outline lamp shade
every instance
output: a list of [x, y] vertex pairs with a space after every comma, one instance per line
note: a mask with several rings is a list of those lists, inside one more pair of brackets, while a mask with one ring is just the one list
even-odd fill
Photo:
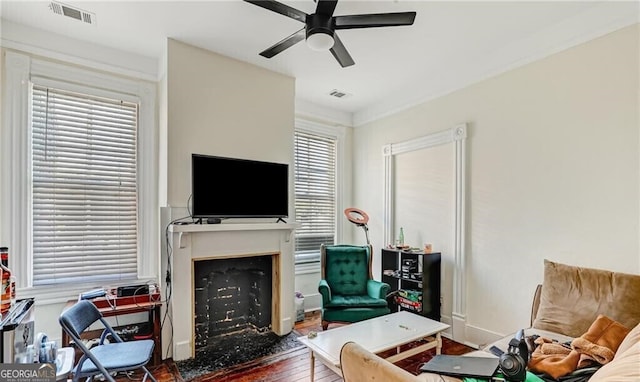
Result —
[[306, 40], [308, 46], [312, 49], [318, 51], [323, 51], [332, 48], [334, 44], [334, 40], [332, 36], [326, 33], [321, 32], [317, 32], [308, 36]]

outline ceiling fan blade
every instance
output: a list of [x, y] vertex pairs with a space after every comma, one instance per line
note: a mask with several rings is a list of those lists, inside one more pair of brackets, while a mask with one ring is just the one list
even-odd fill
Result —
[[354, 65], [355, 63], [343, 44], [336, 34], [334, 34], [334, 45], [330, 50], [333, 55], [342, 67], [346, 67]]
[[343, 29], [365, 28], [393, 26], [412, 25], [416, 16], [416, 12], [403, 12], [399, 13], [369, 14], [334, 16], [336, 30]]
[[271, 58], [281, 52], [299, 42], [305, 39], [305, 27], [292, 34], [260, 53], [260, 55], [267, 58]]
[[307, 14], [297, 9], [288, 6], [279, 2], [271, 0], [244, 0], [244, 1], [258, 6], [263, 8], [283, 15], [292, 18], [301, 22], [305, 23]]
[[316, 11], [317, 14], [322, 14], [331, 17], [333, 14], [337, 4], [337, 0], [317, 0], [317, 4]]

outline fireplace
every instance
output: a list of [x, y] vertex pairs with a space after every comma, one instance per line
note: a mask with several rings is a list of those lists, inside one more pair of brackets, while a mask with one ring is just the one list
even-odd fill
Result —
[[[295, 320], [294, 297], [294, 255], [293, 240], [294, 224], [278, 223], [222, 223], [224, 224], [182, 225], [169, 226], [171, 247], [173, 251], [170, 259], [172, 280], [172, 298], [168, 307], [173, 325], [170, 329], [168, 324], [163, 331], [163, 343], [172, 344], [168, 356], [172, 356], [176, 361], [191, 358], [195, 355], [196, 347], [205, 344], [209, 335], [213, 333], [222, 333], [226, 330], [233, 330], [234, 325], [246, 325], [257, 328], [261, 327], [267, 322], [266, 326], [277, 335], [283, 336], [291, 332]], [[258, 283], [268, 283], [271, 287], [271, 301], [260, 303], [263, 308], [265, 304], [271, 308], [269, 313], [262, 312], [256, 313], [255, 308], [248, 314], [261, 318], [256, 320], [251, 319], [244, 323], [231, 313], [223, 319], [207, 316], [209, 320], [213, 319], [217, 324], [203, 321], [208, 313], [200, 308], [196, 302], [211, 299], [212, 294], [205, 298], [197, 287], [196, 279], [209, 272], [197, 270], [202, 262], [232, 261], [244, 259], [258, 259], [271, 265], [270, 271], [264, 269], [258, 273], [270, 273], [271, 278], [269, 282], [263, 280]], [[220, 288], [227, 288], [225, 293], [233, 294], [234, 285], [229, 284]], [[268, 287], [255, 286], [252, 293], [257, 293], [259, 288], [262, 294]], [[241, 286], [240, 294], [253, 287]], [[231, 267], [227, 266], [227, 272], [232, 272]], [[232, 321], [233, 325], [223, 327]]]
[[195, 351], [213, 344], [218, 336], [228, 335], [246, 330], [254, 330], [260, 332], [266, 332], [271, 330], [272, 304], [272, 256], [254, 256], [223, 259], [194, 260], [194, 341]]

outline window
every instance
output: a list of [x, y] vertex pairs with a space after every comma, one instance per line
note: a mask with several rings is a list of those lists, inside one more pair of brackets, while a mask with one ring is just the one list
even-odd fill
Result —
[[296, 264], [318, 262], [320, 244], [334, 244], [336, 235], [336, 151], [337, 141], [335, 137], [329, 137], [297, 130], [295, 134], [294, 152], [295, 170], [295, 199], [296, 221], [300, 226], [296, 229], [295, 240], [295, 258]]
[[24, 298], [36, 296], [41, 304], [65, 301], [81, 292], [93, 288], [159, 280], [160, 244], [158, 188], [158, 128], [156, 124], [156, 84], [142, 78], [135, 78], [115, 68], [99, 65], [96, 70], [81, 66], [90, 63], [83, 61], [71, 65], [33, 57], [21, 52], [7, 51], [4, 56], [4, 69], [2, 106], [3, 122], [0, 128], [0, 229], [0, 242], [10, 248], [10, 266], [17, 276], [16, 283], [19, 295]]
[[136, 103], [99, 97], [42, 86], [34, 85], [31, 92], [32, 150], [32, 211], [33, 285], [46, 285], [108, 280], [134, 279], [137, 275], [137, 191], [136, 146], [138, 107]]

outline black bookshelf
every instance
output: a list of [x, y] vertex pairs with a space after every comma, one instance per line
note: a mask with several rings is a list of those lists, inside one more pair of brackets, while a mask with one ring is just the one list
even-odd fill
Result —
[[425, 253], [421, 251], [413, 251], [393, 249], [382, 249], [382, 258], [381, 265], [382, 281], [390, 285], [390, 293], [388, 298], [389, 306], [392, 311], [406, 310], [440, 322], [441, 257], [441, 252]]

